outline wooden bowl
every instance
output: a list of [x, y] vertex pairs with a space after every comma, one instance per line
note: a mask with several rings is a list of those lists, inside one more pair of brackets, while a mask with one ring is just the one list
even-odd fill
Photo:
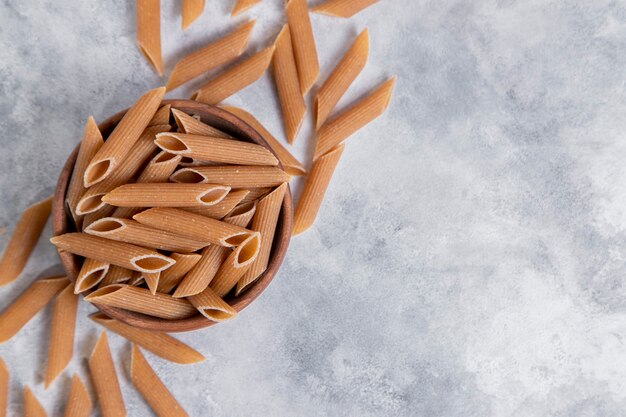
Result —
[[[225, 300], [238, 311], [242, 310], [258, 297], [267, 287], [277, 272], [286, 254], [291, 235], [293, 216], [293, 207], [291, 194], [288, 187], [279, 217], [267, 270], [244, 292], [236, 297], [231, 293]], [[186, 113], [199, 115], [202, 121], [215, 127], [243, 141], [259, 144], [271, 149], [258, 132], [236, 116], [220, 108], [188, 100], [164, 100], [162, 104], [167, 104]], [[198, 314], [190, 318], [178, 320], [166, 320], [103, 305], [96, 305], [102, 312], [111, 317], [130, 325], [145, 329], [167, 332], [181, 332], [195, 330], [217, 324]], [[52, 214], [54, 235], [77, 231], [65, 207], [66, 191], [78, 153], [78, 145], [68, 159], [58, 179], [53, 202]], [[64, 251], [59, 251], [60, 259], [68, 277], [74, 282], [80, 270], [80, 257]], [[105, 120], [99, 127], [104, 137], [108, 136], [127, 111], [127, 109]]]

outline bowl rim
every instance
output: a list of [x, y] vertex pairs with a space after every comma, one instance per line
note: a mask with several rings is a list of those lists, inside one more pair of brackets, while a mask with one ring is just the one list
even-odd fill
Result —
[[[281, 209], [267, 269], [249, 288], [237, 297], [231, 296], [225, 299], [236, 311], [240, 312], [257, 298], [270, 284], [284, 260], [290, 240], [293, 221], [293, 203], [290, 189], [288, 185]], [[275, 154], [269, 145], [257, 131], [238, 117], [219, 107], [184, 99], [168, 99], [162, 101], [161, 106], [168, 105], [189, 114], [198, 114], [202, 121], [228, 133], [240, 140], [256, 143], [266, 147]], [[183, 332], [196, 330], [208, 327], [218, 323], [209, 320], [200, 314], [185, 319], [175, 320], [166, 320], [112, 307], [91, 303], [108, 316], [132, 326], [148, 330], [167, 332]], [[65, 202], [66, 192], [78, 153], [80, 142], [67, 159], [58, 179], [53, 199], [52, 216], [53, 236], [70, 232], [70, 221]], [[68, 277], [74, 282], [78, 274], [77, 256], [57, 249], [63, 267]], [[128, 110], [128, 108], [113, 115], [98, 125], [103, 136], [107, 136]], [[94, 290], [89, 290], [80, 295], [86, 295]]]

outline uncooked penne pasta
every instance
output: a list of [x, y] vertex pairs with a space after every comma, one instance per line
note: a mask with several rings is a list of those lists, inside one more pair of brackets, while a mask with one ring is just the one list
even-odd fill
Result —
[[89, 417], [93, 409], [93, 405], [88, 392], [84, 384], [78, 375], [74, 374], [71, 381], [71, 384], [63, 417]]
[[74, 293], [71, 283], [56, 297], [52, 312], [47, 361], [44, 377], [44, 387], [47, 389], [54, 380], [66, 367], [72, 358], [73, 352], [74, 338], [78, 298]]
[[290, 175], [295, 176], [304, 175], [306, 171], [303, 165], [285, 148], [280, 143], [257, 119], [248, 112], [240, 108], [231, 106], [223, 106], [222, 108], [240, 118], [258, 132], [268, 144], [274, 152], [285, 170]]
[[160, 275], [161, 273], [159, 272], [157, 273], [150, 273], [152, 274], [145, 273], [144, 272], [143, 277], [148, 287], [148, 288], [153, 295], [156, 294], [159, 282]]
[[144, 280], [143, 274], [138, 274], [140, 275], [135, 275], [128, 283], [128, 285], [138, 287], [144, 284], [145, 282], [145, 278]]
[[122, 417], [126, 416], [126, 412], [123, 399], [113, 361], [107, 339], [106, 333], [103, 330], [89, 358], [88, 363], [91, 377], [101, 413], [103, 417]]
[[395, 82], [395, 76], [382, 83], [371, 91], [368, 95], [360, 100], [331, 120], [327, 121], [317, 132], [317, 137], [316, 146], [314, 154], [314, 161], [341, 143], [347, 138], [382, 114], [388, 107]]
[[238, 190], [232, 191], [219, 203], [208, 207], [185, 207], [184, 210], [216, 219], [221, 219], [233, 210], [246, 196], [250, 192], [247, 190]]
[[313, 223], [317, 215], [327, 188], [344, 149], [345, 145], [341, 144], [315, 161], [306, 179], [303, 190], [294, 213], [293, 235], [300, 234], [309, 228]]
[[286, 0], [286, 8], [287, 21], [289, 25], [292, 42], [292, 47], [299, 79], [300, 89], [302, 95], [306, 95], [319, 76], [319, 65], [316, 47], [310, 20], [308, 8], [306, 0]]
[[182, 168], [175, 172], [170, 178], [171, 181], [182, 183], [201, 183], [220, 184], [234, 188], [252, 188], [273, 187], [289, 181], [290, 176], [278, 167], [254, 166], [244, 166], [231, 165], [227, 166], [198, 167], [190, 168]]
[[178, 128], [179, 132], [190, 134], [224, 138], [231, 138], [231, 136], [191, 116], [186, 113], [176, 109], [171, 110]]
[[23, 412], [25, 417], [47, 417], [47, 414], [39, 401], [31, 390], [28, 385], [24, 385], [23, 392]]
[[251, 229], [257, 231], [261, 234], [261, 241], [259, 255], [252, 265], [240, 279], [237, 283], [236, 295], [238, 295], [243, 291], [263, 273], [267, 267], [274, 238], [275, 231], [285, 194], [287, 190], [287, 184], [285, 183], [259, 201], [257, 205], [256, 212], [253, 219]]
[[210, 288], [206, 288], [205, 290], [198, 294], [188, 297], [188, 299], [198, 310], [201, 314], [211, 321], [220, 322], [228, 320], [233, 318], [237, 315], [237, 311], [216, 294], [214, 290]]
[[77, 226], [80, 226], [79, 217], [75, 212], [77, 203], [85, 191], [83, 177], [87, 166], [93, 157], [103, 144], [103, 139], [95, 120], [90, 116], [86, 123], [82, 139], [77, 157], [67, 190], [66, 197], [67, 204]]
[[271, 189], [273, 188], [265, 187], [263, 188], [254, 188], [248, 189], [249, 192], [239, 205], [243, 205], [248, 203], [253, 202], [263, 197], [273, 190]]
[[3, 360], [0, 357], [0, 417], [6, 417], [6, 412], [8, 400], [9, 381], [10, 377], [8, 370]]
[[134, 220], [109, 217], [98, 220], [85, 229], [85, 233], [104, 238], [148, 248], [177, 252], [194, 252], [208, 246], [208, 241], [200, 241], [180, 236], [175, 233], [159, 230], [142, 224]]
[[243, 13], [255, 5], [261, 2], [261, 0], [235, 0], [235, 3], [233, 8], [231, 12], [231, 16], [236, 16], [242, 13]]
[[251, 266], [258, 256], [260, 249], [261, 238], [259, 233], [251, 236], [244, 242], [234, 250], [222, 264], [208, 286], [220, 297], [224, 297], [231, 289], [235, 287], [238, 281]]
[[231, 61], [240, 55], [243, 51], [248, 42], [255, 21], [253, 20], [241, 25], [225, 36], [195, 51], [178, 61], [171, 73], [167, 83], [167, 91], [171, 90], [204, 73], [221, 65]]
[[168, 125], [170, 121], [170, 115], [171, 105], [167, 104], [160, 107], [155, 114], [151, 120], [148, 126], [163, 125]]
[[53, 298], [71, 282], [67, 277], [53, 277], [38, 280], [34, 282], [3, 311], [0, 314], [0, 344], [10, 339], [39, 311]]
[[380, 0], [327, 0], [312, 8], [312, 11], [336, 17], [348, 18]]
[[84, 230], [90, 225], [94, 222], [102, 218], [111, 216], [114, 212], [116, 208], [112, 206], [105, 204], [99, 209], [94, 212], [88, 214], [84, 216], [82, 223], [82, 230]]
[[182, 254], [174, 253], [170, 255], [176, 262], [175, 265], [162, 272], [160, 278], [157, 289], [158, 292], [165, 293], [169, 293], [173, 288], [177, 286], [187, 273], [198, 263], [202, 256], [199, 254]]
[[165, 319], [175, 320], [189, 317], [195, 314], [196, 310], [190, 303], [183, 299], [174, 298], [168, 295], [157, 292], [154, 296], [148, 289], [121, 284], [116, 284], [96, 290], [84, 299], [94, 304], [115, 307], [148, 315]]
[[155, 251], [126, 243], [118, 242], [84, 233], [68, 233], [49, 239], [57, 248], [74, 254], [108, 263], [141, 272], [159, 272], [171, 266], [176, 261]]
[[210, 80], [198, 89], [192, 96], [192, 100], [212, 105], [217, 104], [256, 81], [264, 74], [270, 64], [274, 48], [275, 47], [271, 46], [243, 60]]
[[13, 282], [20, 274], [24, 268], [38, 240], [50, 214], [52, 203], [52, 197], [34, 204], [27, 208], [21, 215], [18, 221], [0, 260], [0, 286]]
[[365, 66], [369, 52], [369, 47], [368, 30], [364, 29], [357, 37], [352, 45], [346, 52], [340, 61], [318, 91], [315, 98], [316, 118], [316, 130], [322, 126], [337, 103]]
[[295, 60], [292, 48], [292, 44], [289, 25], [285, 23], [275, 42], [275, 51], [273, 57], [273, 74], [281, 107], [284, 127], [287, 139], [290, 144], [294, 142], [302, 123], [306, 110], [306, 106], [300, 88]]
[[191, 364], [201, 362], [205, 360], [204, 356], [184, 343], [162, 332], [145, 330], [132, 326], [127, 325], [111, 318], [101, 313], [95, 313], [89, 317], [97, 323], [109, 330], [116, 333], [129, 341], [138, 345], [158, 356], [168, 361], [180, 364]]
[[136, 36], [139, 49], [144, 56], [161, 77], [163, 75], [160, 30], [160, 0], [136, 0]]
[[162, 417], [185, 417], [189, 415], [187, 414], [154, 372], [136, 345], [132, 344], [132, 349], [130, 369], [130, 380], [157, 416]]
[[178, 207], [201, 206], [211, 206], [221, 201], [230, 192], [230, 187], [221, 185], [209, 184], [139, 183], [132, 183], [119, 186], [101, 198], [107, 204], [119, 207]]
[[156, 135], [155, 143], [161, 149], [174, 154], [190, 157], [198, 161], [203, 161], [218, 162], [230, 164], [272, 166], [277, 166], [278, 161], [271, 151], [263, 146], [251, 143], [240, 141], [221, 138], [179, 133], [164, 132]]
[[188, 26], [192, 24], [202, 13], [204, 9], [205, 4], [205, 0], [182, 0], [182, 29], [186, 30]]
[[74, 292], [78, 294], [88, 290], [97, 285], [102, 281], [107, 274], [110, 267], [109, 263], [88, 258], [84, 261], [76, 280]]
[[160, 105], [165, 91], [165, 87], [160, 87], [147, 92], [129, 109], [91, 161], [86, 170], [84, 176], [84, 186], [89, 187], [105, 179], [118, 169], [149, 123], [154, 116]]
[[138, 272], [127, 269], [119, 266], [112, 265], [103, 279], [99, 284], [99, 288], [118, 283], [126, 282], [133, 278], [134, 274]]

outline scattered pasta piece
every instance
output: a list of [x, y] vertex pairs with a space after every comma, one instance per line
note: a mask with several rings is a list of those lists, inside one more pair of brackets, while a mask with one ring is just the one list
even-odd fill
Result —
[[196, 307], [201, 314], [211, 321], [220, 322], [232, 319], [237, 315], [237, 311], [216, 294], [214, 290], [210, 288], [206, 288], [205, 290], [198, 294], [188, 297], [189, 301]]
[[47, 417], [47, 414], [39, 401], [31, 390], [28, 385], [24, 385], [23, 390], [23, 412], [25, 417]]
[[297, 70], [301, 94], [306, 95], [317, 79], [319, 74], [319, 65], [316, 47], [310, 20], [308, 8], [306, 0], [286, 0], [286, 14], [291, 36], [293, 53]]
[[158, 284], [157, 291], [163, 293], [168, 293], [179, 284], [184, 277], [199, 261], [203, 257], [199, 254], [182, 254], [174, 253], [170, 255], [172, 259], [176, 260], [176, 264], [162, 273]]
[[233, 8], [231, 12], [231, 16], [236, 16], [243, 13], [251, 8], [255, 5], [261, 2], [261, 0], [236, 0]]
[[107, 274], [110, 267], [109, 263], [87, 258], [83, 263], [83, 264], [76, 279], [74, 293], [78, 294], [88, 290], [99, 284]]
[[245, 166], [229, 165], [227, 166], [195, 167], [196, 168], [183, 168], [177, 171], [171, 176], [171, 180], [175, 182], [196, 184], [200, 183], [213, 184], [219, 184], [235, 188], [254, 188], [273, 187], [289, 181], [290, 177], [284, 171], [277, 167], [251, 166]]
[[6, 415], [8, 400], [9, 388], [9, 384], [10, 376], [7, 368], [3, 360], [0, 357], [0, 417], [5, 417]]
[[326, 0], [326, 1], [312, 8], [312, 11], [336, 17], [348, 18], [379, 1], [380, 0]]
[[71, 384], [63, 417], [89, 417], [93, 409], [93, 405], [88, 392], [84, 384], [78, 375], [74, 374], [71, 381]]
[[202, 14], [205, 6], [205, 0], [182, 0], [182, 20], [181, 24], [184, 31]]
[[161, 49], [160, 24], [160, 0], [136, 0], [136, 25], [137, 31], [136, 36], [139, 49], [144, 56], [161, 77], [163, 75]]
[[231, 136], [213, 127], [208, 125], [184, 112], [176, 109], [172, 109], [175, 121], [180, 132], [190, 134], [214, 137], [223, 138], [231, 138]]
[[126, 416], [126, 412], [123, 399], [113, 361], [105, 332], [103, 330], [89, 358], [88, 363], [91, 377], [101, 413], [103, 417], [122, 417]]

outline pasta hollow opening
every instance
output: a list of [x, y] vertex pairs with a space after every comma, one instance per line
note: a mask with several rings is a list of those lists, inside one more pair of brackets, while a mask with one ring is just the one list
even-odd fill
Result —
[[103, 204], [102, 197], [106, 194], [98, 194], [81, 199], [78, 204], [76, 212], [79, 214], [84, 214], [91, 213], [95, 211], [100, 208]]
[[[155, 163], [161, 163], [170, 161], [175, 158], [177, 157], [177, 155], [169, 153], [164, 152], [157, 156], [153, 161]], [[190, 158], [181, 158], [184, 159], [192, 159]]]
[[163, 149], [169, 152], [183, 152], [188, 151], [188, 147], [184, 143], [184, 142], [179, 139], [172, 136], [164, 135], [158, 135], [155, 141], [156, 144]]
[[85, 184], [93, 184], [97, 182], [107, 174], [111, 167], [111, 162], [109, 159], [105, 159], [94, 164], [88, 167], [85, 173]]
[[78, 292], [82, 292], [92, 287], [102, 280], [107, 272], [106, 268], [101, 268], [90, 272], [87, 276], [82, 279], [77, 288]]
[[95, 232], [105, 233], [113, 231], [121, 228], [124, 226], [122, 222], [114, 219], [103, 219], [95, 222], [88, 226], [88, 229]]
[[236, 260], [238, 264], [244, 264], [251, 260], [255, 257], [259, 250], [260, 242], [259, 235], [254, 235], [251, 239], [242, 246], [238, 248], [239, 252]]
[[247, 233], [239, 233], [241, 234], [236, 234], [231, 236], [224, 240], [227, 245], [233, 246], [237, 246], [244, 242], [250, 235]]
[[255, 203], [253, 202], [250, 202], [243, 204], [234, 208], [229, 214], [229, 217], [233, 217], [249, 212], [254, 207]]
[[91, 299], [104, 296], [109, 295], [117, 291], [122, 288], [122, 285], [119, 285], [113, 284], [97, 290], [93, 292], [89, 295], [84, 298], [89, 301]]
[[181, 170], [177, 172], [172, 175], [172, 180], [182, 183], [201, 183], [205, 181], [205, 177], [196, 171], [188, 169], [184, 169], [186, 170]]
[[193, 158], [187, 157], [182, 157], [181, 161], [179, 162], [182, 164], [190, 164], [194, 163], [194, 162]]
[[157, 257], [148, 256], [148, 257], [141, 258], [133, 261], [133, 262], [137, 267], [147, 271], [158, 271], [163, 269], [169, 266], [171, 264], [167, 260]]
[[211, 320], [216, 321], [222, 321], [227, 320], [233, 317], [233, 314], [225, 312], [221, 310], [215, 309], [202, 309], [202, 312], [204, 316]]
[[210, 204], [214, 204], [220, 201], [228, 194], [229, 190], [225, 188], [221, 188], [219, 189], [215, 189], [211, 190], [204, 194], [200, 196], [200, 200], [205, 203]]

